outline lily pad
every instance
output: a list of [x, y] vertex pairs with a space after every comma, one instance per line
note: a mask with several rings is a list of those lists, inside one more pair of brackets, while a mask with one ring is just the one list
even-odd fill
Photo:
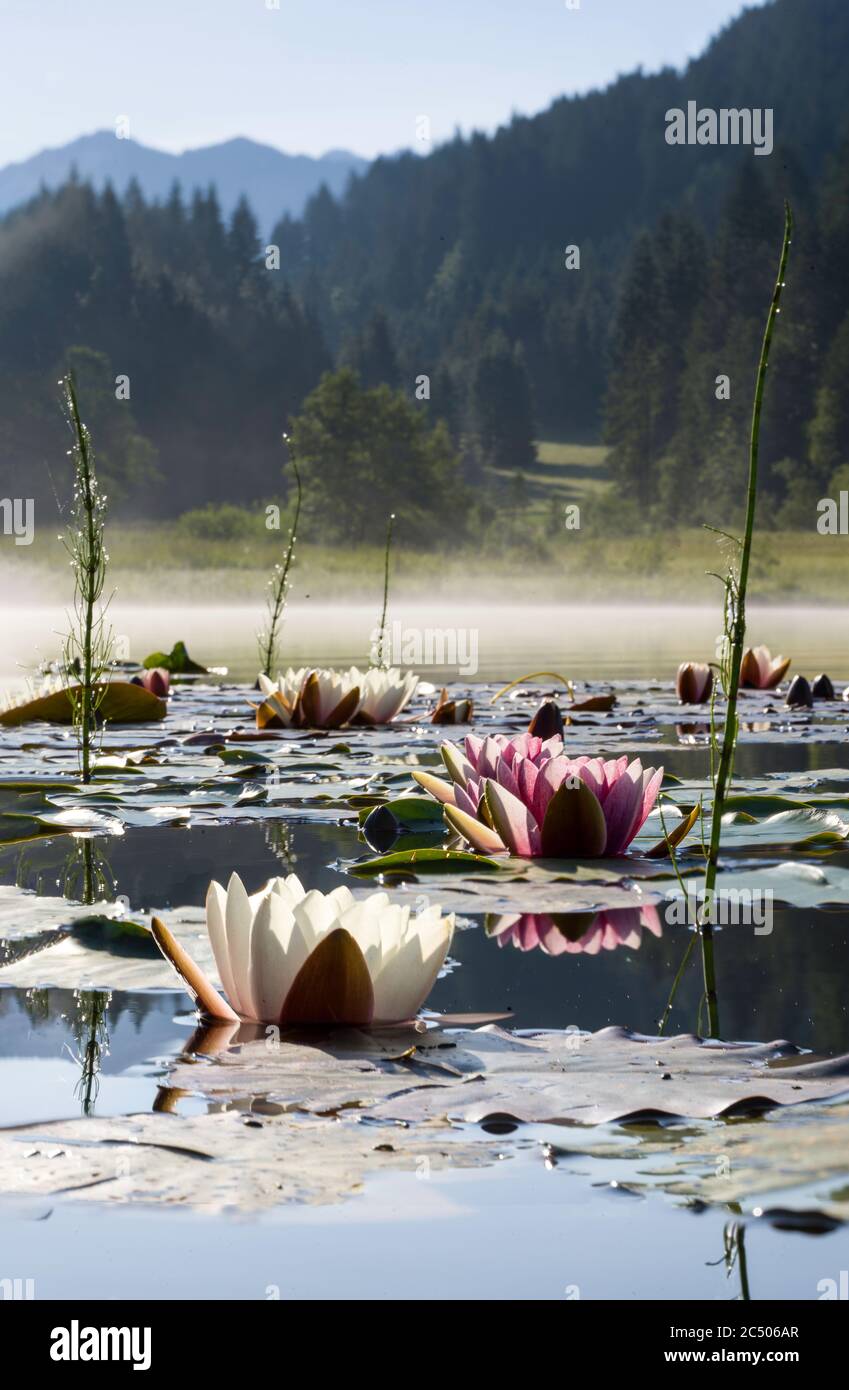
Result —
[[[104, 691], [97, 710], [97, 720], [117, 724], [164, 720], [167, 710], [166, 702], [140, 686], [125, 681], [109, 681], [97, 688]], [[45, 694], [0, 712], [0, 725], [13, 727], [37, 721], [60, 724], [71, 724], [73, 720], [73, 696], [80, 691], [80, 686]]]
[[163, 668], [173, 675], [202, 675], [209, 674], [208, 669], [194, 661], [189, 655], [186, 645], [183, 641], [176, 641], [170, 653], [155, 652], [146, 657], [142, 663], [144, 669]]
[[348, 865], [348, 871], [356, 876], [367, 877], [385, 873], [392, 873], [410, 869], [415, 872], [426, 872], [433, 870], [449, 873], [465, 873], [471, 871], [496, 871], [503, 867], [497, 860], [463, 851], [456, 851], [438, 848], [421, 848], [379, 856], [375, 859]]
[[[491, 1024], [480, 1029], [425, 1033], [409, 1028], [327, 1034], [309, 1042], [284, 1036], [277, 1048], [268, 1049], [265, 1038], [242, 1042], [234, 1051], [217, 1046], [199, 1078], [197, 1067], [177, 1062], [170, 1079], [178, 1087], [200, 1087], [206, 1095], [261, 1094], [317, 1113], [357, 1104], [382, 1119], [415, 1122], [438, 1119], [479, 1123], [496, 1114], [521, 1122], [598, 1124], [652, 1118], [705, 1118], [762, 1113], [778, 1107], [849, 1093], [849, 1057], [809, 1062], [793, 1043], [748, 1044], [707, 1042], [691, 1034], [665, 1038], [646, 1037], [614, 1025], [595, 1033], [547, 1032], [518, 1036]], [[235, 1029], [230, 1041], [242, 1038]]]

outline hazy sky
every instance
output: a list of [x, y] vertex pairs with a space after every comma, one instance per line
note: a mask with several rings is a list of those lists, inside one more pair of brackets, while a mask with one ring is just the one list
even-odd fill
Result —
[[435, 142], [450, 136], [455, 127], [492, 129], [516, 111], [529, 114], [544, 108], [553, 97], [606, 84], [622, 71], [682, 64], [743, 7], [740, 0], [581, 0], [576, 9], [569, 0], [0, 0], [0, 165], [129, 117], [131, 137], [173, 152], [243, 134], [291, 152], [318, 153], [343, 146], [367, 156], [415, 144], [417, 116], [428, 115]]

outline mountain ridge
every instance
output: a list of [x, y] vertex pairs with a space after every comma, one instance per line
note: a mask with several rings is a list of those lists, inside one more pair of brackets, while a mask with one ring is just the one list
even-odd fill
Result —
[[248, 200], [263, 230], [268, 232], [281, 215], [300, 216], [310, 198], [324, 185], [337, 198], [344, 192], [350, 175], [364, 172], [370, 162], [347, 150], [333, 149], [318, 157], [289, 153], [240, 135], [216, 143], [188, 149], [176, 155], [130, 138], [120, 138], [108, 129], [81, 135], [63, 145], [46, 148], [24, 160], [13, 162], [0, 169], [0, 216], [31, 199], [43, 185], [52, 189], [66, 182], [75, 167], [80, 178], [100, 189], [110, 181], [121, 194], [135, 178], [147, 199], [164, 199], [176, 180], [186, 193], [214, 182], [224, 214], [229, 216], [243, 194]]

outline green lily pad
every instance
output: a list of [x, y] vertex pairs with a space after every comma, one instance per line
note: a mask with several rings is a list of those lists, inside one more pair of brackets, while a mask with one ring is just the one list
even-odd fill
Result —
[[183, 641], [177, 641], [169, 654], [155, 652], [144, 659], [142, 665], [146, 669], [162, 668], [175, 675], [209, 674], [208, 669], [197, 663], [191, 658]]
[[500, 870], [504, 865], [493, 859], [463, 851], [454, 851], [438, 848], [423, 848], [386, 854], [373, 860], [348, 865], [349, 872], [358, 876], [368, 876], [410, 868], [418, 872], [433, 869], [438, 871], [462, 873], [481, 869], [485, 871]]

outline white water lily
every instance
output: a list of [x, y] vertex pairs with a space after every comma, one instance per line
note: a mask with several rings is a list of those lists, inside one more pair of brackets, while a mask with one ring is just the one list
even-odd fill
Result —
[[412, 672], [403, 673], [397, 668], [384, 669], [371, 666], [364, 674], [353, 667], [347, 675], [358, 684], [361, 694], [359, 716], [370, 723], [381, 724], [391, 722], [406, 706], [417, 689], [418, 677]]
[[68, 685], [67, 679], [55, 674], [47, 674], [37, 683], [31, 679], [26, 679], [19, 688], [11, 692], [5, 691], [0, 694], [0, 712], [4, 713], [18, 708], [32, 701], [46, 697], [66, 690]]
[[226, 889], [212, 881], [206, 898], [207, 927], [216, 964], [231, 1008], [157, 918], [152, 930], [164, 954], [175, 965], [203, 1011], [218, 1018], [280, 1024], [363, 1024], [400, 1022], [413, 1018], [429, 993], [444, 962], [453, 935], [454, 917], [443, 916], [437, 904], [414, 916], [409, 907], [391, 904], [387, 894], [378, 892], [357, 901], [344, 885], [327, 894], [305, 890], [296, 875], [271, 879], [259, 893], [249, 896], [239, 876], [233, 874]]
[[385, 724], [395, 718], [407, 704], [415, 692], [419, 679], [412, 673], [403, 673], [398, 668], [384, 669], [373, 667], [365, 671], [352, 667], [346, 671], [310, 668], [289, 669], [274, 682], [261, 673], [257, 680], [265, 702], [258, 711], [258, 723], [267, 724], [273, 716], [285, 727], [336, 728], [356, 720], [371, 724]]

